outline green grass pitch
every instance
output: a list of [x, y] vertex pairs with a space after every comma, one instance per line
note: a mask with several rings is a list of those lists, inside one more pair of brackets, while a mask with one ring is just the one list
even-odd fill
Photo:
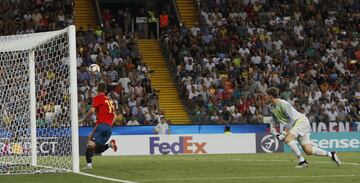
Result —
[[[311, 156], [305, 156], [309, 163], [309, 167], [304, 169], [298, 169], [294, 168], [297, 162], [291, 153], [262, 154], [242, 154], [220, 155], [174, 155], [152, 156], [146, 156], [94, 157], [94, 168], [91, 170], [81, 170], [84, 172], [116, 179], [125, 180], [141, 183], [180, 183], [184, 182], [189, 183], [235, 183], [240, 182], [253, 183], [257, 182], [276, 183], [306, 183], [310, 182], [323, 183], [352, 183], [359, 182], [360, 178], [360, 152], [352, 153], [339, 153], [339, 156], [344, 163], [341, 167], [337, 167], [330, 159], [326, 158]], [[0, 176], [0, 183], [73, 183], [110, 183], [111, 181], [102, 180], [72, 173], [66, 174], [40, 174], [30, 175]], [[85, 165], [84, 157], [81, 157], [81, 166]]]

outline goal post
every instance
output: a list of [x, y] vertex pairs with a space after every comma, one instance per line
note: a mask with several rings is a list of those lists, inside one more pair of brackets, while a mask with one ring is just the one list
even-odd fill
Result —
[[30, 51], [29, 54], [29, 78], [30, 106], [30, 134], [31, 154], [31, 165], [33, 166], [37, 166], [37, 148], [32, 148], [36, 146], [36, 141], [37, 143], [36, 136], [36, 89], [35, 70], [35, 58], [34, 51]]
[[78, 126], [77, 79], [76, 62], [76, 47], [75, 26], [70, 26], [62, 30], [31, 34], [4, 36], [0, 36], [0, 174], [25, 174], [55, 172], [79, 172], [79, 149]]
[[77, 74], [76, 53], [76, 31], [75, 26], [71, 26], [67, 29], [69, 29], [69, 48], [70, 70], [70, 95], [71, 101], [71, 113], [72, 143], [72, 169], [74, 173], [76, 173], [80, 172], [79, 163], [79, 144], [78, 123], [78, 106], [77, 85]]

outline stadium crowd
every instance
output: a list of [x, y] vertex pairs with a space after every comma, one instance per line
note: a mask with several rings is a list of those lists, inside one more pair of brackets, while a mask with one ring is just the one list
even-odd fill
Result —
[[[157, 8], [151, 7], [148, 9], [142, 8], [138, 9], [120, 8], [116, 11], [112, 11], [107, 8], [103, 8], [101, 16], [104, 24], [104, 28], [95, 29], [90, 26], [85, 30], [81, 27], [77, 33], [77, 48], [78, 55], [77, 59], [79, 91], [79, 113], [80, 119], [89, 110], [92, 98], [96, 93], [96, 83], [100, 81], [107, 84], [110, 97], [114, 100], [118, 110], [115, 125], [136, 125], [157, 124], [164, 116], [166, 111], [161, 110], [159, 106], [158, 95], [159, 90], [153, 88], [149, 77], [153, 71], [142, 62], [142, 56], [137, 46], [137, 40], [140, 38], [149, 38], [157, 36], [154, 29], [149, 22], [149, 26], [144, 26], [144, 23], [136, 23], [136, 31], [131, 34], [131, 19], [134, 19], [147, 17], [148, 21], [158, 17], [162, 23], [161, 16], [168, 16], [165, 11], [171, 11], [168, 1], [163, 4]], [[88, 67], [94, 63], [98, 64], [101, 68], [99, 73], [93, 73], [88, 71]], [[94, 124], [95, 119], [95, 115], [85, 124], [80, 124], [86, 126], [90, 126]], [[166, 24], [160, 24], [160, 28], [166, 27], [169, 22], [168, 18]], [[160, 16], [160, 9], [162, 13]]]
[[[141, 55], [137, 47], [137, 41], [138, 37], [136, 33], [132, 34], [129, 30], [129, 10], [125, 9], [114, 16], [110, 15], [108, 11], [104, 11], [103, 18], [105, 23], [103, 28], [96, 29], [89, 25], [86, 30], [82, 27], [77, 30], [77, 52], [78, 84], [79, 118], [82, 118], [91, 106], [93, 96], [97, 95], [96, 86], [97, 82], [102, 82], [106, 83], [109, 91], [109, 96], [114, 100], [118, 110], [115, 125], [136, 125], [157, 123], [161, 113], [159, 108], [157, 92], [151, 87], [151, 82], [149, 78], [150, 70], [142, 61]], [[62, 29], [73, 23], [73, 0], [5, 0], [0, 2], [0, 35], [9, 35], [40, 32]], [[38, 126], [55, 126], [56, 106], [52, 100], [48, 99], [38, 106]], [[97, 63], [100, 67], [100, 72], [94, 73], [89, 71], [89, 65]], [[81, 126], [93, 126], [95, 123], [95, 114], [89, 119]], [[109, 23], [106, 14], [110, 17], [115, 17], [115, 21]], [[41, 88], [37, 92], [38, 98], [44, 94]], [[2, 111], [7, 109], [0, 108]]]
[[[0, 3], [0, 36], [31, 33], [48, 31], [62, 29], [73, 23], [73, 0], [2, 0]], [[37, 125], [41, 127], [49, 126], [56, 127], [60, 126], [62, 121], [69, 121], [62, 111], [68, 108], [66, 101], [66, 96], [58, 95], [54, 92], [66, 93], [65, 81], [59, 78], [57, 85], [52, 87], [52, 91], [44, 89], [44, 85], [49, 85], [54, 82], [54, 77], [66, 77], [66, 73], [55, 72], [60, 69], [59, 63], [50, 63], [45, 59], [47, 52], [44, 50], [38, 53], [37, 58], [36, 66], [48, 64], [48, 71], [46, 72], [40, 67], [37, 68], [36, 82], [40, 85], [36, 92], [38, 101], [42, 101], [37, 104]], [[23, 100], [24, 97], [17, 98], [16, 96], [29, 95], [26, 89], [27, 85], [26, 71], [24, 71], [23, 65], [16, 62], [6, 64], [2, 63], [0, 70], [0, 85], [2, 86], [0, 110], [2, 125], [21, 126], [27, 116], [17, 115], [19, 113], [26, 113], [28, 100]], [[9, 54], [4, 53], [3, 57], [7, 57], [13, 59], [21, 56], [21, 51]], [[52, 53], [60, 58], [64, 56], [63, 52]], [[19, 75], [23, 75], [20, 77], [15, 77]], [[53, 49], [49, 47], [47, 50]]]
[[163, 46], [168, 52], [170, 65], [174, 65], [179, 88], [188, 107], [193, 109], [192, 118], [195, 123], [260, 123], [264, 121], [264, 117], [270, 116], [269, 107], [265, 102], [264, 93], [268, 87], [274, 86], [280, 89], [282, 98], [294, 105], [298, 110], [307, 115], [312, 122], [354, 121], [360, 121], [360, 104], [359, 65], [360, 58], [359, 31], [360, 5], [358, 1], [337, 0], [331, 1], [310, 0], [306, 1], [295, 0], [259, 1], [255, 0], [233, 1], [202, 0], [197, 2], [200, 21], [195, 26], [187, 28], [181, 25], [170, 29], [162, 35]]
[[[127, 27], [128, 16], [120, 16], [113, 21], [105, 17], [113, 17], [106, 8], [103, 15], [105, 27], [100, 29], [94, 29], [89, 25], [85, 31], [82, 27], [77, 32], [77, 51], [78, 81], [79, 89], [78, 93], [79, 109], [79, 113], [80, 119], [89, 109], [92, 101], [92, 97], [96, 95], [96, 83], [101, 82], [106, 83], [110, 97], [115, 103], [117, 109], [116, 125], [133, 125], [156, 124], [162, 112], [159, 107], [157, 90], [153, 89], [149, 77], [152, 71], [142, 62], [142, 56], [137, 46], [137, 42], [138, 38], [137, 33], [132, 34], [127, 28], [123, 29], [121, 27]], [[90, 72], [88, 68], [92, 64], [98, 64], [100, 67], [100, 72]], [[92, 118], [82, 125], [89, 126], [93, 125], [95, 121], [95, 114]]]
[[73, 0], [0, 0], [0, 35], [10, 35], [31, 33], [62, 29], [74, 23], [73, 16]]
[[[280, 88], [282, 98], [289, 101], [300, 111], [307, 114], [311, 121], [360, 121], [360, 98], [359, 69], [360, 59], [359, 30], [360, 4], [356, 1], [348, 0], [322, 1], [318, 0], [300, 1], [279, 0], [270, 2], [265, 0], [258, 1], [254, 0], [234, 1], [198, 0], [198, 9], [200, 21], [194, 27], [176, 26], [161, 28], [163, 45], [168, 52], [170, 64], [177, 65], [174, 69], [180, 91], [195, 123], [261, 123], [270, 113], [264, 99], [266, 89], [272, 85]], [[152, 124], [158, 121], [160, 111], [156, 89], [152, 89], [149, 77], [151, 71], [142, 61], [142, 57], [137, 47], [138, 34], [130, 32], [130, 21], [132, 15], [128, 9], [119, 10], [115, 16], [105, 9], [102, 15], [104, 27], [100, 29], [91, 26], [77, 29], [77, 50], [79, 113], [80, 119], [90, 107], [92, 96], [96, 95], [96, 82], [106, 82], [110, 95], [118, 107], [116, 125], [131, 125]], [[0, 5], [0, 35], [8, 35], [38, 32], [61, 29], [73, 23], [73, 0], [1, 0]], [[88, 70], [89, 66], [95, 63], [100, 66], [100, 73], [93, 73]], [[81, 126], [90, 126], [94, 124], [94, 116]], [[53, 107], [43, 111], [54, 112]], [[43, 108], [48, 108], [49, 104], [44, 104]]]

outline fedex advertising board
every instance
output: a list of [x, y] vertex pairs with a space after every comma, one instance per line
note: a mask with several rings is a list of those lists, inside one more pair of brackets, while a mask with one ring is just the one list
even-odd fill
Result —
[[114, 152], [110, 149], [104, 152], [102, 155], [150, 155], [173, 154], [218, 154], [241, 153], [256, 153], [255, 134], [233, 134], [231, 135], [219, 134], [204, 135], [198, 134], [195, 135], [145, 135], [135, 136], [131, 135], [113, 136], [109, 139], [116, 139], [118, 146], [118, 151]]

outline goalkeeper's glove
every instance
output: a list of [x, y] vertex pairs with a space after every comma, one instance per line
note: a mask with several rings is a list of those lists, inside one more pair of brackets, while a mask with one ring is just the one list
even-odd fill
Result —
[[275, 136], [278, 134], [279, 134], [276, 130], [275, 128], [271, 128], [270, 131], [271, 134]]
[[284, 131], [275, 135], [276, 137], [279, 141], [283, 141], [285, 138], [287, 133]]

